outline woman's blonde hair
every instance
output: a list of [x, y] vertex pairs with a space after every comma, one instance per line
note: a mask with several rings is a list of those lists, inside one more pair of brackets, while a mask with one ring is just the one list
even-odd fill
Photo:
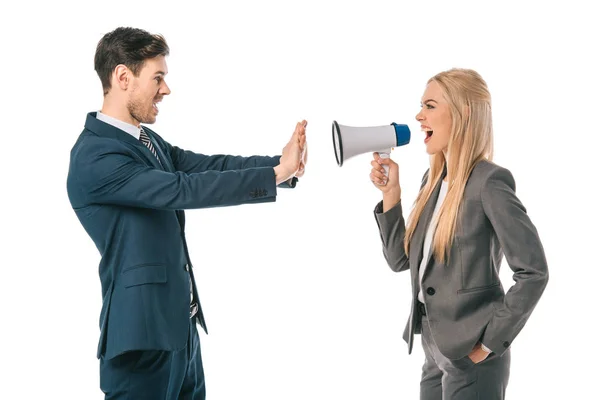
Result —
[[477, 162], [484, 159], [491, 161], [493, 157], [493, 136], [491, 102], [491, 97], [486, 83], [478, 73], [472, 70], [455, 68], [440, 73], [429, 79], [428, 83], [437, 82], [449, 107], [452, 122], [447, 152], [447, 161], [442, 151], [430, 157], [430, 166], [426, 183], [420, 190], [409, 218], [406, 230], [404, 246], [408, 255], [409, 245], [426, 204], [443, 173], [444, 167], [447, 169], [448, 191], [440, 210], [437, 226], [432, 244], [433, 254], [438, 262], [446, 261], [457, 227], [457, 219], [466, 184], [472, 170]]

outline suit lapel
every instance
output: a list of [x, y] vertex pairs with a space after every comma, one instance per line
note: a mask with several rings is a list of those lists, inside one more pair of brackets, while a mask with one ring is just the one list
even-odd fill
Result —
[[[162, 168], [169, 172], [176, 172], [175, 168], [170, 158], [166, 154], [163, 150], [158, 141], [155, 137], [155, 133], [150, 129], [144, 126], [144, 129], [151, 141], [159, 157], [162, 164]], [[185, 215], [183, 210], [176, 210], [176, 214], [183, 233], [185, 226]], [[152, 158], [157, 159], [152, 154]]]
[[[414, 265], [417, 271], [421, 263], [423, 256], [423, 246], [427, 230], [431, 221], [437, 200], [439, 195], [442, 182], [446, 175], [446, 170], [445, 166], [440, 178], [437, 182], [432, 194], [428, 200], [417, 224], [410, 248], [410, 259], [418, 260]], [[430, 251], [427, 257], [429, 257], [431, 253], [431, 246]]]
[[[165, 169], [162, 164], [161, 166], [162, 158], [159, 163], [159, 161], [146, 146], [142, 144], [142, 146], [144, 149], [143, 154], [144, 152], [145, 157], [149, 160], [156, 169], [165, 170]], [[155, 148], [156, 150], [156, 145], [152, 142]]]
[[[162, 148], [159, 144], [155, 137], [155, 133], [148, 128], [144, 126], [144, 130], [148, 136], [154, 147], [157, 152], [159, 159], [160, 157], [161, 168], [169, 172], [175, 172], [175, 168], [171, 162], [170, 158], [168, 158]], [[155, 161], [156, 157], [150, 152], [150, 153]]]
[[[86, 128], [100, 136], [107, 137], [126, 142], [136, 147], [143, 156], [157, 169], [164, 169], [156, 158], [148, 148], [139, 140], [134, 137], [130, 134], [110, 124], [108, 124], [96, 118], [97, 114], [96, 112], [90, 112], [87, 116], [85, 126]], [[157, 147], [155, 141], [152, 143]]]

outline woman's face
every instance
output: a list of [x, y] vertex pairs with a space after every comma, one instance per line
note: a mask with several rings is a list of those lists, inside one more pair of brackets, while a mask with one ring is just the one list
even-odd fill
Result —
[[449, 141], [452, 123], [451, 115], [448, 104], [443, 98], [442, 91], [437, 82], [431, 81], [427, 86], [421, 101], [421, 110], [416, 116], [417, 121], [421, 122], [421, 130], [425, 132], [425, 143], [427, 153], [431, 155], [446, 151]]

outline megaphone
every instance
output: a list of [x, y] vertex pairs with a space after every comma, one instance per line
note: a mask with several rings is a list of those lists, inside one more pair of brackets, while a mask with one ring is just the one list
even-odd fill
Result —
[[[332, 126], [332, 132], [334, 149], [337, 163], [341, 167], [346, 160], [360, 154], [370, 152], [378, 152], [381, 158], [388, 158], [392, 148], [409, 144], [411, 135], [408, 125], [393, 123], [389, 125], [368, 127], [358, 127], [346, 126], [339, 124], [334, 120]], [[386, 177], [389, 172], [389, 167], [384, 165]]]

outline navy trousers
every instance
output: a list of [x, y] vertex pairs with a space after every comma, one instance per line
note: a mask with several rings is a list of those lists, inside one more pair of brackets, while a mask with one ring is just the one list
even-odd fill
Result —
[[104, 394], [106, 400], [204, 400], [206, 396], [205, 382], [198, 333], [196, 327], [195, 319], [191, 319], [187, 344], [181, 351], [131, 351], [109, 360], [100, 359], [100, 387]]

